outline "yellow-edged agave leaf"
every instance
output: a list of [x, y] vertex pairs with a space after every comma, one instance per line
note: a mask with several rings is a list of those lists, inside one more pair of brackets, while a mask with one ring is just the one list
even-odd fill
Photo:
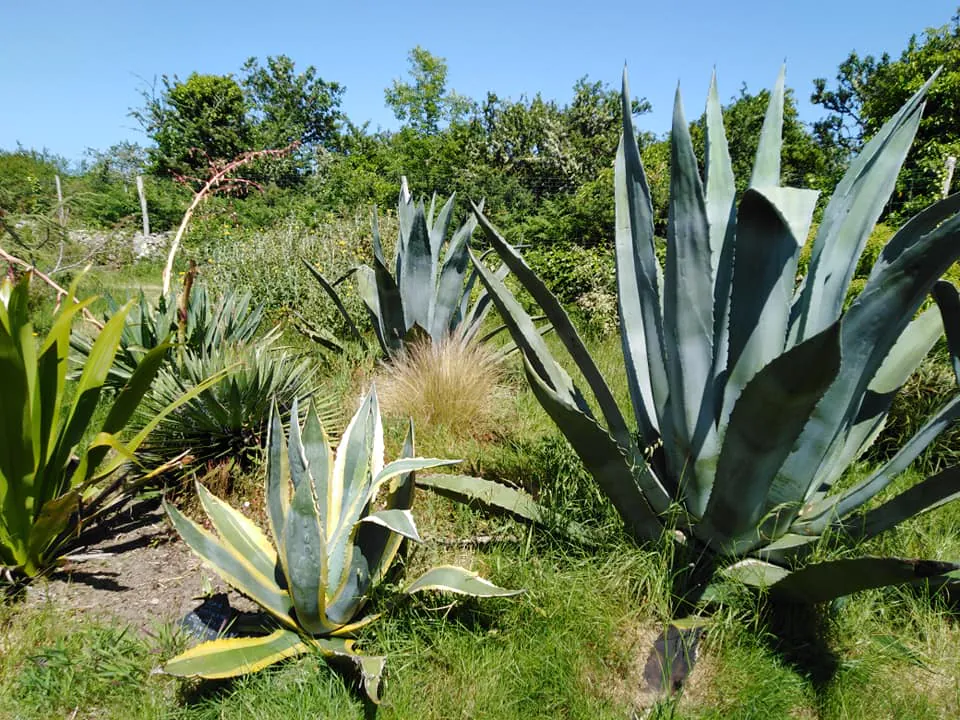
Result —
[[268, 432], [266, 486], [265, 491], [268, 521], [280, 556], [284, 555], [283, 535], [286, 514], [289, 508], [291, 494], [289, 460], [286, 440], [278, 407], [274, 401]]
[[367, 502], [372, 501], [383, 484], [398, 476], [408, 474], [419, 470], [459, 464], [463, 460], [453, 460], [430, 458], [405, 457], [387, 464], [376, 477], [367, 496]]
[[303, 446], [299, 421], [299, 406], [298, 399], [294, 398], [291, 408], [289, 432], [288, 458], [291, 486], [291, 492], [295, 495], [301, 484], [309, 481], [307, 467], [308, 463]]
[[284, 529], [284, 568], [287, 578], [289, 591], [296, 609], [298, 624], [312, 634], [322, 634], [336, 628], [326, 622], [326, 548], [324, 535], [313, 495], [313, 485], [304, 479], [294, 493], [286, 518]]
[[[371, 584], [376, 584], [381, 581], [391, 566], [405, 539], [381, 526], [368, 524], [357, 529], [356, 543], [363, 557], [375, 558], [374, 564], [369, 570]], [[385, 498], [385, 509], [409, 510], [412, 506], [415, 495], [414, 473], [412, 471], [392, 478], [388, 483], [388, 491]], [[415, 451], [415, 433], [412, 420], [409, 420], [407, 433], [402, 452], [403, 457], [413, 456]]]
[[373, 623], [381, 617], [383, 613], [377, 613], [364, 616], [358, 620], [349, 624], [341, 626], [328, 635], [332, 638], [347, 637], [352, 636], [356, 631]]
[[377, 512], [362, 518], [361, 522], [379, 525], [397, 534], [417, 542], [421, 542], [412, 513], [408, 510], [391, 509]]
[[502, 597], [519, 595], [524, 590], [508, 590], [495, 585], [478, 574], [461, 567], [450, 565], [443, 565], [430, 569], [409, 586], [405, 591], [408, 594], [429, 590], [434, 590], [478, 597]]
[[379, 423], [379, 415], [375, 390], [371, 389], [360, 408], [351, 420], [343, 435], [336, 452], [332, 476], [328, 490], [328, 519], [326, 525], [329, 597], [336, 597], [346, 578], [352, 559], [351, 539], [356, 525], [366, 505], [372, 480], [371, 469], [371, 455], [375, 449], [375, 437]]
[[210, 679], [228, 678], [258, 671], [281, 660], [308, 652], [312, 649], [298, 634], [289, 630], [279, 629], [269, 635], [252, 637], [223, 638], [203, 643], [177, 656], [165, 664], [163, 670], [169, 674], [184, 677], [200, 677]]
[[308, 472], [314, 487], [314, 496], [316, 501], [321, 523], [325, 526], [327, 521], [328, 485], [333, 464], [333, 455], [328, 437], [320, 421], [313, 399], [311, 399], [301, 438], [303, 446], [303, 454], [306, 459]]
[[242, 556], [231, 546], [221, 541], [185, 516], [169, 503], [164, 502], [164, 507], [174, 527], [187, 544], [205, 563], [228, 583], [242, 593], [250, 597], [288, 626], [295, 628], [296, 624], [290, 614], [292, 607], [290, 596], [278, 586], [272, 575], [264, 575], [246, 558]]
[[382, 676], [386, 661], [386, 657], [380, 656], [369, 656], [358, 653], [355, 649], [355, 644], [352, 640], [340, 638], [323, 638], [316, 641], [317, 646], [322, 654], [348, 659], [355, 665], [360, 672], [364, 688], [372, 703], [379, 704], [380, 700], [379, 692]]
[[203, 508], [222, 541], [232, 547], [236, 554], [247, 559], [252, 566], [264, 577], [273, 577], [277, 562], [277, 556], [274, 548], [267, 537], [258, 526], [238, 511], [212, 494], [198, 481], [195, 486]]

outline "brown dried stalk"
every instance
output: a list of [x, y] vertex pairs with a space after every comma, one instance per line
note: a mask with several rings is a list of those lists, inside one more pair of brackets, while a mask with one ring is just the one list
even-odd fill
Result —
[[[27, 262], [19, 258], [8, 253], [0, 247], [0, 258], [9, 262], [23, 267], [45, 283], [57, 293], [57, 304], [65, 296], [69, 295], [68, 291], [34, 266]], [[81, 311], [85, 320], [101, 330], [104, 326], [86, 307]], [[73, 302], [79, 303], [78, 298], [72, 297]]]

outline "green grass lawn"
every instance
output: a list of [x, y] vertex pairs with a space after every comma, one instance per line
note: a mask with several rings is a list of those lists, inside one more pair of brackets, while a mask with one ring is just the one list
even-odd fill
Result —
[[[669, 564], [657, 548], [637, 548], [620, 534], [618, 519], [528, 389], [515, 358], [507, 368], [502, 410], [491, 428], [462, 438], [435, 426], [417, 428], [419, 455], [465, 459], [460, 470], [525, 486], [562, 517], [593, 526], [603, 539], [599, 548], [576, 547], [561, 535], [478, 514], [423, 492], [414, 511], [426, 543], [407, 560], [413, 567], [452, 560], [480, 570], [498, 585], [527, 590], [517, 598], [458, 602], [434, 594], [409, 600], [361, 633], [363, 650], [389, 656], [382, 704], [376, 712], [361, 699], [355, 674], [309, 655], [234, 681], [184, 681], [154, 671], [189, 642], [171, 626], [156, 626], [146, 635], [54, 604], [27, 607], [15, 601], [0, 606], [0, 717], [22, 720], [57, 718], [384, 718], [425, 719], [466, 718], [627, 718], [638, 704], [652, 718], [960, 718], [960, 626], [955, 606], [923, 588], [875, 590], [813, 610], [776, 606], [739, 588], [730, 588], [728, 604], [708, 618], [698, 666], [682, 696], [653, 706], [642, 685], [643, 666], [654, 638], [669, 614]], [[856, 552], [947, 559], [960, 557], [960, 508], [955, 503], [910, 521]], [[345, 418], [378, 370], [371, 356], [326, 359], [322, 392], [339, 398]], [[628, 400], [617, 339], [590, 340], [595, 359], [626, 409]], [[96, 290], [133, 290], [154, 280], [157, 268], [91, 276]], [[405, 428], [402, 418], [387, 418], [387, 456], [398, 452]], [[258, 493], [259, 474], [255, 470], [235, 484], [235, 493]], [[312, 353], [312, 348], [291, 334], [286, 341]], [[458, 539], [479, 537], [484, 542], [459, 544]]]

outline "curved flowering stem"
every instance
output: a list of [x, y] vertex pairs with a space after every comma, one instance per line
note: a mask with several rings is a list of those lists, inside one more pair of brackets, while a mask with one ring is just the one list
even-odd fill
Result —
[[169, 293], [173, 262], [184, 234], [194, 213], [206, 197], [217, 192], [228, 192], [242, 186], [252, 186], [262, 191], [261, 187], [254, 181], [247, 178], [231, 177], [231, 174], [241, 167], [261, 158], [270, 157], [282, 157], [291, 153], [299, 146], [300, 142], [294, 142], [284, 148], [260, 150], [243, 153], [229, 162], [210, 160], [210, 175], [205, 179], [175, 174], [175, 180], [184, 184], [196, 183], [201, 185], [200, 189], [195, 191], [193, 199], [185, 212], [170, 248], [162, 276], [162, 292], [164, 296]]

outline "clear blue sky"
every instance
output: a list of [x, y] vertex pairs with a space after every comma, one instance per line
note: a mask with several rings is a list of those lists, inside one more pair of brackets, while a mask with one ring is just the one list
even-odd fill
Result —
[[807, 102], [815, 76], [831, 77], [852, 48], [863, 54], [900, 53], [911, 33], [948, 23], [960, 0], [590, 0], [447, 2], [388, 1], [316, 2], [189, 0], [51, 0], [31, 2], [8, 0], [0, 5], [0, 148], [42, 147], [76, 162], [87, 147], [102, 149], [121, 140], [148, 141], [127, 113], [141, 102], [140, 93], [162, 74], [237, 73], [247, 56], [289, 55], [301, 68], [314, 64], [322, 77], [346, 85], [343, 109], [352, 120], [391, 129], [396, 123], [383, 101], [383, 89], [405, 73], [407, 51], [417, 44], [448, 60], [450, 88], [480, 100], [488, 90], [514, 99], [540, 91], [545, 97], [568, 102], [574, 81], [583, 75], [617, 86], [623, 61], [628, 63], [633, 94], [650, 99], [655, 112], [641, 119], [642, 128], [661, 133], [668, 128], [673, 90], [680, 81], [689, 116], [701, 109], [712, 67], [717, 66], [722, 99], [733, 98], [744, 81], [752, 92], [771, 85], [782, 62], [787, 60], [788, 84], [797, 90], [802, 120], [811, 121], [820, 113]]

